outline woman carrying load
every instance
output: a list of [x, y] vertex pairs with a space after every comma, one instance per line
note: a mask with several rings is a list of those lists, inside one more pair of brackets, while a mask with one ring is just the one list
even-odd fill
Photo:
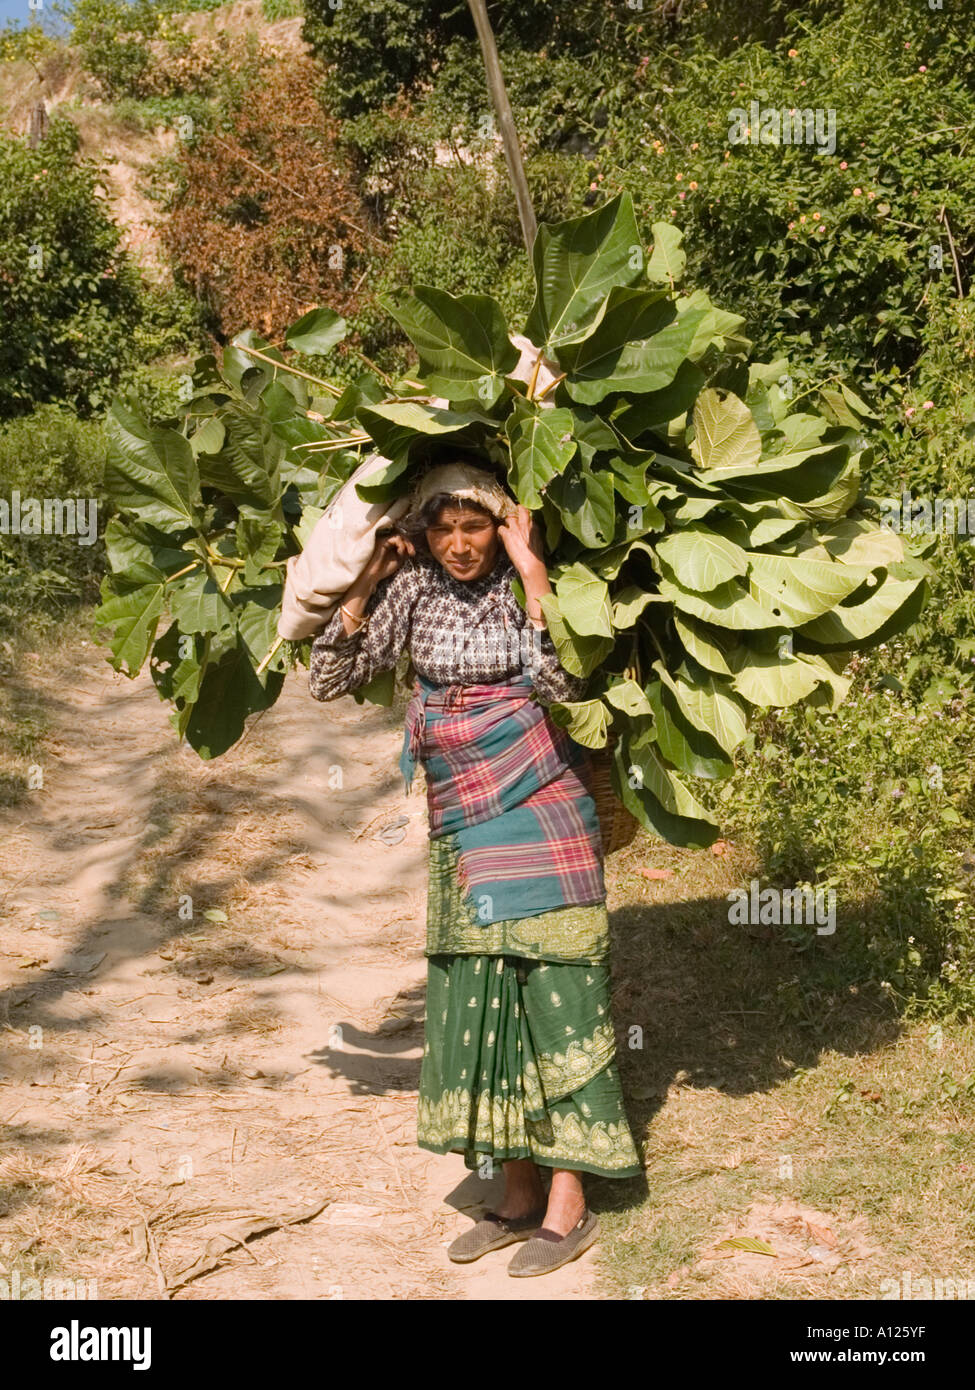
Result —
[[[594, 1243], [598, 1222], [586, 1206], [581, 1173], [628, 1179], [642, 1171], [622, 1103], [610, 1006], [609, 940], [599, 825], [589, 786], [589, 756], [548, 716], [547, 703], [580, 699], [586, 682], [564, 671], [545, 626], [540, 599], [551, 590], [537, 526], [489, 473], [463, 463], [436, 466], [422, 477], [399, 533], [377, 541], [371, 558], [312, 647], [310, 689], [318, 700], [332, 700], [389, 670], [407, 650], [418, 678], [408, 712], [401, 765], [409, 787], [417, 759], [424, 763], [430, 820], [426, 1024], [419, 1090], [418, 1145], [435, 1153], [461, 1152], [471, 1170], [490, 1158], [504, 1169], [504, 1199], [447, 1248], [450, 1259], [464, 1263], [515, 1242], [524, 1242], [507, 1267], [513, 1277], [538, 1276], [565, 1265]], [[524, 590], [527, 613], [511, 588], [516, 575]], [[547, 1197], [539, 1169], [552, 1172]]]

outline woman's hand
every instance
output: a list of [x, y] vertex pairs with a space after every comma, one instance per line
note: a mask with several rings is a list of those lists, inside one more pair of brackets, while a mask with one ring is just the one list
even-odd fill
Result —
[[407, 556], [415, 555], [415, 546], [404, 537], [395, 534], [388, 536], [377, 538], [373, 552], [364, 572], [375, 585], [390, 577], [399, 570]]
[[513, 565], [523, 579], [530, 575], [538, 576], [546, 574], [541, 530], [529, 509], [524, 506], [520, 506], [498, 525], [498, 535]]

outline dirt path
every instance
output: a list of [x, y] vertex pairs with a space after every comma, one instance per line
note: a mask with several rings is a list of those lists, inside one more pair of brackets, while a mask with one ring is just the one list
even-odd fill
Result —
[[[466, 1172], [461, 1156], [436, 1157], [415, 1146], [415, 1111], [424, 1007], [425, 819], [422, 795], [404, 796], [397, 766], [401, 717], [347, 700], [325, 707], [311, 700], [300, 674], [236, 750], [209, 766], [178, 744], [148, 677], [128, 681], [111, 672], [100, 649], [78, 642], [29, 665], [28, 679], [51, 718], [40, 787], [0, 819], [0, 1023], [4, 1041], [0, 1092], [0, 1273], [95, 1280], [101, 1298], [157, 1297], [164, 1282], [177, 1298], [583, 1298], [593, 1296], [593, 1255], [541, 1280], [509, 1280], [505, 1250], [466, 1269], [449, 1264], [442, 1249], [468, 1222], [462, 1211], [495, 1196], [495, 1183]], [[195, 1259], [232, 1246], [215, 1270], [182, 1284]], [[261, 1223], [277, 1227], [244, 1247], [239, 1239]], [[312, 1219], [280, 1225], [325, 1203]]]

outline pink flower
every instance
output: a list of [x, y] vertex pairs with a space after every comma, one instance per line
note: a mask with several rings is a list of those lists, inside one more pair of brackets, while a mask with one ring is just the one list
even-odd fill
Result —
[[678, 196], [680, 200], [684, 200], [686, 197], [686, 193], [685, 191], [681, 191], [678, 195]]
[[788, 57], [793, 58], [798, 57], [798, 51], [794, 49], [790, 49], [788, 52]]
[[919, 72], [924, 73], [928, 70], [927, 69], [926, 65], [921, 65], [918, 70]]
[[848, 167], [847, 161], [842, 161], [839, 166], [842, 170], [846, 170]]
[[930, 400], [923, 402], [922, 408], [927, 410], [934, 408], [934, 402]]
[[912, 407], [908, 407], [905, 411], [905, 417], [909, 418], [915, 413], [915, 409]]
[[598, 187], [597, 183], [591, 182], [589, 187], [590, 191], [597, 191]]
[[862, 195], [862, 189], [858, 187], [853, 190], [853, 196], [858, 197]]

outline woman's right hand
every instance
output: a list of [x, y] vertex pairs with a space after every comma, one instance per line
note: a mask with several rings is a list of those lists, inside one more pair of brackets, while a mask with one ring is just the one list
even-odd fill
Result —
[[366, 567], [365, 573], [374, 583], [378, 583], [390, 577], [398, 571], [407, 557], [415, 555], [415, 547], [408, 539], [396, 534], [377, 538], [373, 553]]

